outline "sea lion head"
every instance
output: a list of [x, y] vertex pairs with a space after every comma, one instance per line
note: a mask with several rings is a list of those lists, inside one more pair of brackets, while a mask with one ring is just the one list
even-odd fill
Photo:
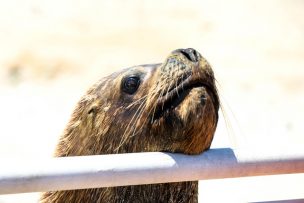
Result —
[[65, 131], [57, 147], [56, 156], [84, 155], [152, 151], [179, 152], [189, 154], [197, 154], [209, 148], [215, 131], [218, 119], [219, 100], [215, 84], [214, 75], [210, 65], [196, 50], [190, 48], [174, 50], [161, 64], [143, 65], [132, 67], [112, 74], [96, 83], [79, 102]]

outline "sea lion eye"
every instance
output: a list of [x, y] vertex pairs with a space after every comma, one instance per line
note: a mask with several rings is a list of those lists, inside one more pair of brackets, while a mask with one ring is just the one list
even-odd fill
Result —
[[137, 90], [140, 84], [140, 78], [137, 76], [129, 76], [131, 77], [127, 77], [123, 79], [122, 86], [122, 90], [125, 92], [129, 94], [134, 94]]

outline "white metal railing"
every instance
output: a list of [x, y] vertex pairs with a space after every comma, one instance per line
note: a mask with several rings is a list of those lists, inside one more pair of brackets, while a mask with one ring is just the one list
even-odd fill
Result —
[[238, 177], [297, 173], [304, 173], [304, 151], [292, 149], [277, 150], [269, 149], [247, 150], [234, 150], [227, 148], [220, 149], [211, 149], [200, 155], [188, 155], [156, 152], [121, 154], [55, 158], [47, 160], [0, 160], [0, 194], [6, 194], [45, 191], [76, 189], [118, 186], [157, 183], [185, 181], [207, 179], [214, 179]]

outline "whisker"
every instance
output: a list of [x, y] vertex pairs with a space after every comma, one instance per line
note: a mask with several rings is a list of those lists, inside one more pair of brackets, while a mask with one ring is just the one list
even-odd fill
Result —
[[[245, 139], [244, 134], [243, 134], [238, 121], [230, 106], [227, 101], [223, 95], [221, 91], [217, 91], [218, 94], [221, 99], [219, 100], [220, 104], [220, 108], [223, 116], [227, 132], [228, 135], [233, 148], [235, 148], [239, 147], [239, 144], [238, 139]], [[239, 129], [240, 133], [241, 138], [240, 136], [237, 140], [237, 134], [236, 134], [231, 121], [226, 110], [226, 108], [228, 109], [234, 120], [236, 124], [236, 127]], [[215, 81], [217, 85], [221, 89], [222, 89], [220, 84], [215, 78]]]
[[[133, 124], [134, 119], [137, 120], [138, 115], [139, 115], [145, 102], [142, 102], [134, 114], [127, 126], [125, 131], [124, 132], [122, 136], [122, 138], [118, 146], [115, 150], [118, 150], [123, 144], [128, 139], [125, 139], [129, 136], [125, 136], [128, 134], [131, 124], [132, 122]], [[147, 98], [146, 96], [145, 99]]]
[[145, 95], [142, 97], [133, 102], [126, 107], [127, 109], [132, 107], [132, 106], [136, 104], [147, 97], [148, 95], [149, 94]]

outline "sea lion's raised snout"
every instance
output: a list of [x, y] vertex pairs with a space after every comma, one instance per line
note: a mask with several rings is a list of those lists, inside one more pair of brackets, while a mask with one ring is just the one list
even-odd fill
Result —
[[[159, 94], [157, 101], [157, 105], [154, 118], [157, 119], [159, 118], [169, 111], [175, 110], [175, 108], [182, 104], [186, 97], [192, 96], [194, 95], [189, 93], [199, 92], [198, 98], [200, 98], [200, 104], [205, 105], [208, 98], [208, 92], [214, 98], [211, 98], [215, 104], [215, 108], [217, 108], [218, 99], [216, 90], [214, 82], [214, 78], [213, 73], [206, 60], [195, 49], [190, 48], [186, 49], [178, 49], [172, 52], [165, 61], [160, 68], [159, 78], [160, 78], [155, 89], [163, 90]], [[192, 98], [193, 102], [196, 98]]]
[[156, 101], [154, 113], [152, 117], [153, 126], [159, 126], [156, 128], [163, 128], [170, 129], [170, 141], [184, 142], [184, 145], [179, 143], [177, 148], [167, 150], [193, 154], [199, 153], [206, 149], [210, 146], [218, 119], [219, 100], [215, 84], [214, 75], [209, 63], [195, 49], [189, 48], [187, 49], [178, 49], [172, 52], [158, 68], [155, 75], [156, 81], [152, 92], [156, 92], [154, 100]]

